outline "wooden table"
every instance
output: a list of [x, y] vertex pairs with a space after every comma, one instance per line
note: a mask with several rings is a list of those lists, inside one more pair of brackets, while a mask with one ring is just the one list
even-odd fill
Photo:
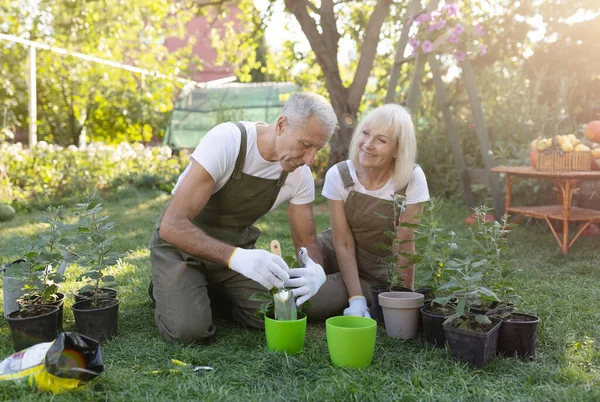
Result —
[[[518, 223], [526, 216], [545, 220], [561, 248], [563, 254], [567, 254], [574, 243], [590, 224], [600, 222], [600, 210], [587, 209], [571, 206], [573, 193], [579, 180], [600, 180], [600, 171], [541, 171], [529, 166], [520, 166], [516, 167], [506, 166], [499, 166], [491, 169], [493, 172], [506, 174], [506, 186], [505, 203], [506, 213], [514, 217], [514, 223]], [[511, 189], [513, 181], [523, 178], [550, 180], [556, 184], [562, 197], [562, 205], [536, 206], [511, 206]], [[569, 242], [569, 222], [578, 221], [584, 223]], [[550, 220], [562, 221], [562, 233], [559, 233]]]

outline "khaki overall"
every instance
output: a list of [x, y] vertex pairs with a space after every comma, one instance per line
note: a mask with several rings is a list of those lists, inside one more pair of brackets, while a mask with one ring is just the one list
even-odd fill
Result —
[[[391, 254], [390, 250], [380, 249], [374, 246], [378, 243], [391, 244], [391, 240], [383, 233], [387, 230], [393, 230], [392, 221], [381, 218], [377, 214], [388, 216], [393, 216], [393, 206], [389, 203], [384, 203], [378, 198], [354, 191], [354, 182], [352, 178], [346, 160], [338, 163], [335, 167], [339, 170], [345, 189], [350, 188], [350, 192], [344, 204], [344, 211], [355, 241], [356, 258], [360, 282], [363, 293], [370, 305], [371, 299], [370, 287], [376, 285], [387, 285], [387, 270], [385, 266], [385, 258]], [[314, 297], [310, 299], [312, 307], [306, 309], [307, 314], [312, 318], [324, 319], [332, 316], [341, 314], [344, 308], [348, 306], [348, 294], [339, 269], [336, 253], [334, 246], [332, 229], [328, 229], [317, 237], [317, 243], [321, 246], [324, 256], [324, 269], [327, 274], [327, 280]], [[399, 191], [397, 195], [404, 195], [405, 191]]]
[[[249, 297], [256, 292], [266, 290], [260, 284], [249, 279], [225, 266], [187, 254], [161, 239], [158, 233], [162, 216], [156, 226], [150, 243], [152, 271], [153, 295], [156, 304], [155, 311], [155, 321], [161, 335], [166, 341], [192, 343], [200, 341], [214, 335], [215, 329], [212, 320], [211, 300], [209, 296], [209, 289], [225, 297], [231, 305], [232, 318], [242, 324], [253, 327], [261, 328], [265, 325], [255, 317], [255, 312], [261, 306], [259, 302], [250, 301]], [[211, 196], [206, 205], [192, 222], [210, 236], [234, 246], [248, 249], [252, 249], [261, 232], [253, 224], [271, 209], [287, 177], [287, 172], [282, 172], [278, 180], [260, 178], [243, 173], [247, 144], [247, 131], [241, 123], [235, 123], [241, 132], [240, 150], [232, 176], [222, 189]]]

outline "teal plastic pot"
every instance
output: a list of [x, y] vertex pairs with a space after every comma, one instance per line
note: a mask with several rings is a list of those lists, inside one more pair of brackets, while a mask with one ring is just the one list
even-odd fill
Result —
[[267, 343], [267, 348], [272, 351], [281, 353], [285, 352], [290, 355], [299, 353], [303, 351], [306, 332], [306, 316], [303, 312], [298, 312], [298, 320], [275, 320], [265, 316], [265, 332]]
[[334, 366], [343, 367], [360, 368], [370, 366], [372, 361], [375, 347], [377, 322], [370, 318], [350, 316], [337, 316], [326, 319], [326, 334], [328, 347], [330, 358]]

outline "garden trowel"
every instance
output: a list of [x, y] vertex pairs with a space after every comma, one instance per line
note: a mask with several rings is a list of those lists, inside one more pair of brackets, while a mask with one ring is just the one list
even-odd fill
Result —
[[[297, 320], [297, 311], [292, 291], [284, 288], [281, 288], [278, 292], [273, 295], [274, 301], [274, 312], [276, 320]], [[270, 245], [272, 253], [282, 257], [280, 244], [277, 240], [273, 240]]]

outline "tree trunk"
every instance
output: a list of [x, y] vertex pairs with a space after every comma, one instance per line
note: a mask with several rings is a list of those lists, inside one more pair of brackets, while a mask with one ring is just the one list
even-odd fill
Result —
[[349, 145], [357, 119], [357, 110], [352, 110], [352, 109], [348, 102], [336, 107], [334, 104], [334, 110], [338, 119], [339, 128], [330, 141], [330, 147], [329, 166], [333, 166], [335, 164], [348, 158]]
[[77, 120], [74, 111], [71, 111], [71, 113], [69, 113], [69, 124], [70, 140], [70, 144], [75, 145], [79, 144], [78, 143], [79, 134], [77, 128]]
[[[357, 114], [364, 91], [373, 66], [382, 25], [389, 12], [392, 0], [378, 0], [368, 22], [355, 73], [351, 84], [348, 88], [343, 85], [338, 65], [337, 53], [340, 35], [337, 30], [333, 0], [322, 0], [319, 8], [307, 0], [284, 0], [286, 8], [296, 17], [316, 56], [316, 60], [323, 72], [326, 87], [330, 97], [331, 104], [338, 118], [339, 130], [332, 138], [329, 166], [347, 158], [349, 144], [356, 121]], [[318, 21], [309, 14], [308, 9], [319, 15]], [[321, 32], [319, 31], [317, 22], [320, 23]]]

